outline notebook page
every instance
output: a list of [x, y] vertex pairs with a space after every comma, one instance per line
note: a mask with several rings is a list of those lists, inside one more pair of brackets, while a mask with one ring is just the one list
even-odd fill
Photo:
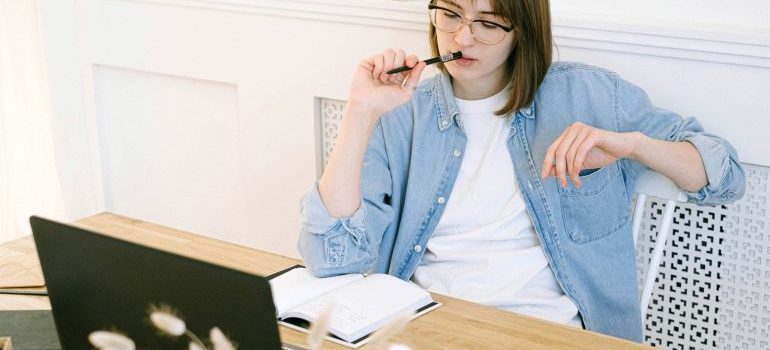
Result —
[[358, 281], [291, 310], [288, 315], [304, 318], [314, 321], [327, 303], [334, 302], [335, 306], [331, 317], [330, 328], [334, 334], [347, 341], [353, 341], [383, 326], [392, 317], [406, 310], [415, 311], [419, 308], [432, 302], [430, 294], [415, 284], [384, 274], [373, 274]]
[[315, 277], [305, 268], [295, 268], [274, 278], [269, 281], [272, 291], [274, 303], [276, 307], [277, 316], [281, 316], [287, 311], [301, 304], [319, 297], [333, 290], [349, 284], [356, 280], [363, 279], [363, 275], [359, 274], [349, 274], [323, 278]]

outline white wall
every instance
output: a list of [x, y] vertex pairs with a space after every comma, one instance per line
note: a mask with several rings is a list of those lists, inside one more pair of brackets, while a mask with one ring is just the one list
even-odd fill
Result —
[[766, 0], [675, 0], [652, 0], [642, 1], [620, 0], [551, 0], [552, 12], [557, 16], [598, 20], [611, 20], [628, 24], [644, 24], [667, 27], [712, 30], [717, 36], [720, 32], [767, 33], [770, 28], [770, 6]]
[[62, 219], [70, 220], [90, 215], [104, 209], [103, 190], [96, 125], [96, 118], [93, 108], [93, 94], [88, 33], [83, 3], [75, 0], [58, 0], [54, 1], [40, 1], [39, 7], [47, 70], [51, 91], [52, 124], [56, 161], [67, 218]]
[[[93, 180], [104, 182], [104, 205], [107, 210], [296, 257], [295, 243], [299, 228], [298, 200], [315, 178], [314, 96], [345, 99], [354, 64], [365, 56], [388, 47], [400, 47], [427, 57], [425, 1], [305, 0], [70, 0], [61, 2], [43, 2], [43, 11], [55, 19], [46, 24], [52, 71], [79, 70], [52, 88], [62, 101], [58, 107], [83, 125], [77, 128], [83, 139], [62, 134], [61, 152], [82, 151], [96, 156], [69, 163], [69, 172], [82, 163], [97, 170]], [[671, 3], [661, 0], [643, 3], [600, 1], [567, 2], [553, 1], [555, 32], [560, 60], [577, 60], [610, 68], [646, 89], [658, 105], [699, 118], [707, 128], [733, 140], [745, 161], [770, 166], [766, 130], [770, 129], [770, 21], [766, 21], [770, 3], [762, 1], [695, 1]], [[71, 176], [71, 185], [92, 180]], [[634, 18], [624, 20], [620, 13], [634, 13]], [[57, 45], [57, 40], [68, 40], [69, 46]]]

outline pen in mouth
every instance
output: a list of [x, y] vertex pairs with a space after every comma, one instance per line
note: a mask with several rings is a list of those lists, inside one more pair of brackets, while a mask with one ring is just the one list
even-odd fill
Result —
[[[428, 65], [429, 65], [441, 62], [447, 62], [458, 59], [462, 57], [462, 51], [456, 51], [458, 52], [444, 54], [438, 57], [436, 57], [423, 61]], [[395, 74], [413, 69], [407, 66], [404, 66], [387, 71], [386, 74]]]
[[448, 53], [444, 55], [440, 56], [441, 63], [442, 62], [447, 62], [453, 60], [458, 59], [462, 57], [462, 52], [460, 51], [453, 53]]

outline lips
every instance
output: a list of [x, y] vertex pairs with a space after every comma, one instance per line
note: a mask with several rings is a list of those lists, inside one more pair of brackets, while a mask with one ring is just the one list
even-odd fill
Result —
[[475, 59], [469, 59], [465, 57], [458, 59], [451, 62], [460, 67], [469, 67], [474, 65], [477, 60]]
[[[464, 52], [463, 52], [461, 56], [461, 58], [472, 60], [477, 60], [477, 58], [470, 55]], [[454, 50], [450, 52], [457, 52], [462, 50], [457, 49], [459, 50]]]

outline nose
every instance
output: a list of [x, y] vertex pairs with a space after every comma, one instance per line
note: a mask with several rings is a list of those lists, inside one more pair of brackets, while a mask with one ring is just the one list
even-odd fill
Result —
[[459, 44], [461, 48], [470, 46], [475, 43], [475, 39], [472, 32], [470, 27], [470, 23], [463, 23], [459, 30], [455, 34], [455, 41]]

